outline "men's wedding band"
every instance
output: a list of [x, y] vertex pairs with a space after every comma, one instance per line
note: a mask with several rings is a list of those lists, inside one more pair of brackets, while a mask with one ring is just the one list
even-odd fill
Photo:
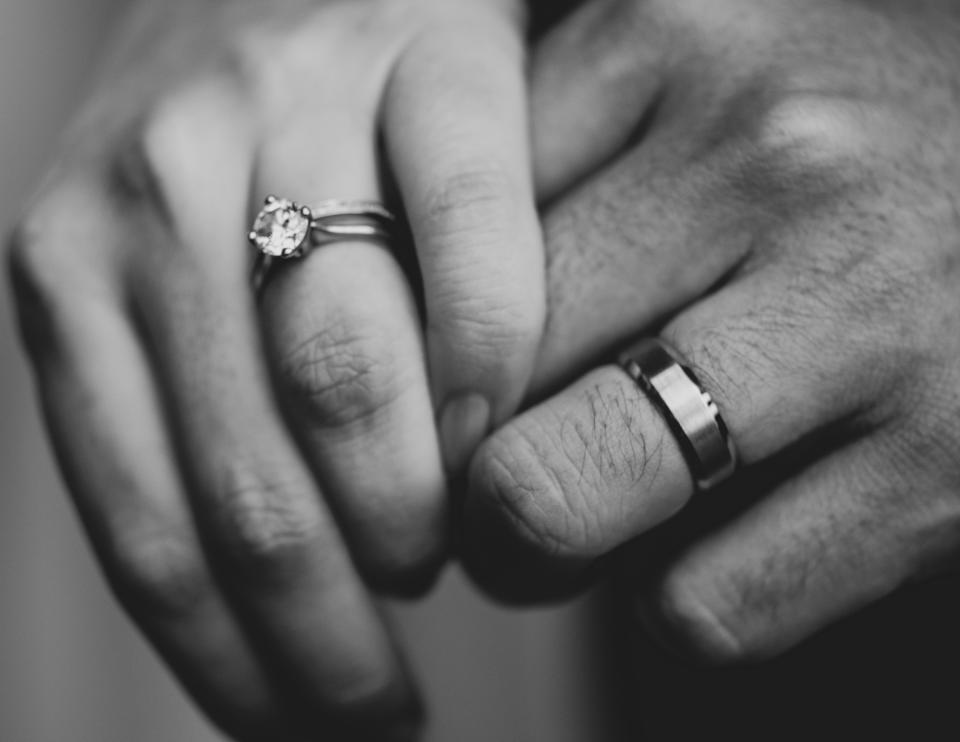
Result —
[[390, 241], [395, 235], [396, 218], [381, 203], [374, 201], [327, 200], [313, 207], [304, 206], [294, 201], [267, 195], [261, 210], [254, 220], [248, 239], [256, 251], [251, 280], [254, 292], [258, 295], [274, 262], [279, 259], [293, 259], [303, 257], [313, 248], [334, 242], [348, 240]]
[[736, 449], [715, 403], [690, 370], [679, 359], [677, 353], [658, 338], [645, 338], [620, 356], [621, 366], [654, 403], [665, 419], [679, 443], [689, 466], [698, 490], [705, 491], [715, 487], [733, 474], [737, 464]]

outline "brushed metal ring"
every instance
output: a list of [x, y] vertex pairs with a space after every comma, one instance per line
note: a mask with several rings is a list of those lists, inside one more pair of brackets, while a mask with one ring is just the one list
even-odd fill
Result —
[[620, 356], [621, 366], [658, 408], [681, 447], [698, 491], [705, 491], [715, 487], [730, 477], [736, 470], [738, 457], [735, 445], [715, 403], [674, 349], [659, 338], [644, 338]]

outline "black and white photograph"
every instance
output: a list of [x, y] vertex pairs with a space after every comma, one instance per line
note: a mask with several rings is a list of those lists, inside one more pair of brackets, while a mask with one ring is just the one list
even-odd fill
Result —
[[0, 0], [0, 742], [934, 742], [960, 740], [956, 679], [960, 658], [960, 0]]

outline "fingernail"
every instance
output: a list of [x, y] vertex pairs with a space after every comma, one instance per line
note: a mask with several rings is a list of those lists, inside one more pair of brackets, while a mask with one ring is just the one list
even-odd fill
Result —
[[490, 423], [490, 405], [486, 398], [480, 394], [472, 393], [452, 398], [445, 404], [440, 417], [439, 431], [445, 467], [449, 474], [457, 474], [461, 472], [476, 448], [487, 433]]

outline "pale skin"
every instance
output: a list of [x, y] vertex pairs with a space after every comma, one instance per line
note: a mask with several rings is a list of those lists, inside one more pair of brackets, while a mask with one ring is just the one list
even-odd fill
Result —
[[[530, 168], [525, 80], [524, 7], [520, 2], [480, 0], [247, 0], [144, 0], [134, 5], [54, 167], [17, 231], [10, 257], [20, 314], [54, 444], [80, 513], [118, 596], [199, 702], [221, 726], [240, 739], [277, 741], [340, 734], [343, 739], [408, 738], [420, 722], [419, 704], [397, 649], [363, 584], [406, 594], [425, 589], [448, 554], [446, 472], [458, 472], [482, 436], [516, 410], [533, 367], [545, 309], [543, 257]], [[340, 242], [274, 272], [257, 307], [248, 280], [252, 253], [245, 236], [265, 195], [274, 193], [310, 205], [329, 199], [386, 199], [388, 178], [401, 199], [418, 252], [427, 321], [422, 325], [406, 275], [386, 245]]]
[[[681, 512], [694, 494], [689, 471], [659, 413], [609, 357], [639, 335], [659, 332], [683, 354], [720, 407], [748, 472], [829, 433], [830, 446], [803, 447], [800, 470], [775, 476], [747, 510], [692, 541], [654, 580], [632, 580], [644, 621], [679, 650], [714, 663], [770, 657], [915, 579], [953, 569], [960, 515], [960, 329], [958, 189], [960, 176], [960, 5], [944, 1], [593, 0], [555, 30], [534, 50], [531, 83], [534, 183], [544, 209], [545, 273], [526, 149], [521, 14], [509, 3], [284, 3], [287, 23], [264, 17], [253, 5], [181, 1], [131, 27], [29, 215], [11, 252], [24, 327], [54, 441], [82, 516], [122, 600], [206, 710], [240, 739], [296, 739], [336, 729], [349, 740], [386, 727], [401, 737], [417, 717], [401, 663], [360, 582], [396, 587], [422, 582], [442, 562], [448, 537], [444, 469], [457, 473], [486, 429], [509, 418], [525, 391], [537, 404], [501, 426], [474, 455], [460, 518], [463, 559], [482, 586], [509, 600], [530, 601], [576, 591], [593, 562]], [[425, 334], [403, 272], [381, 247], [356, 244], [327, 247], [270, 281], [258, 324], [240, 259], [251, 203], [264, 192], [295, 192], [297, 199], [380, 196], [375, 140], [378, 122], [413, 232], [425, 292]], [[444, 426], [444, 401], [467, 390], [489, 400], [491, 412], [461, 415], [457, 434]], [[294, 414], [281, 414], [266, 380], [271, 369]], [[289, 52], [264, 69], [258, 64], [265, 39]], [[144, 53], [143, 37], [175, 52], [167, 60]], [[360, 101], [344, 115], [316, 102]]]

